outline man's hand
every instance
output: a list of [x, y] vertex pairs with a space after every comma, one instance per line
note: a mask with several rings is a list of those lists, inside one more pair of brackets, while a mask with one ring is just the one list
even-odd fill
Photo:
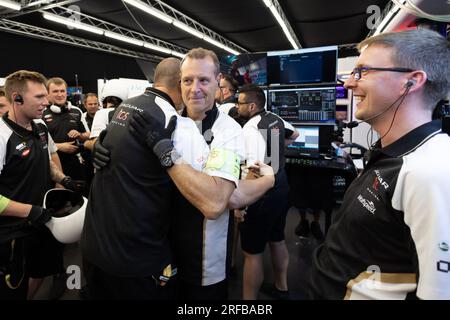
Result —
[[81, 134], [77, 130], [73, 129], [69, 131], [67, 135], [68, 135], [68, 137], [75, 139], [79, 138]]
[[33, 205], [27, 217], [28, 223], [33, 226], [37, 228], [43, 225], [47, 222], [49, 221], [52, 216], [50, 211], [46, 209], [39, 206]]
[[176, 127], [177, 118], [175, 115], [170, 118], [167, 128], [164, 127], [164, 123], [160, 122], [148, 113], [144, 111], [140, 113], [136, 112], [130, 120], [129, 132], [137, 139], [149, 147], [159, 159], [165, 154], [171, 151], [174, 147], [172, 141], [172, 134]]
[[78, 152], [78, 148], [75, 144], [75, 141], [73, 141], [71, 142], [58, 143], [57, 145], [58, 149], [58, 151], [65, 153], [70, 153], [68, 154], [76, 153]]
[[71, 190], [78, 193], [82, 193], [86, 188], [86, 181], [78, 180], [72, 180], [72, 178], [68, 176], [66, 176], [61, 180], [60, 184], [65, 188], [69, 190]]
[[103, 130], [100, 134], [98, 138], [97, 138], [92, 151], [93, 155], [93, 165], [97, 170], [101, 170], [101, 169], [109, 164], [110, 160], [110, 151], [106, 148], [104, 147], [103, 142], [105, 136], [107, 132], [106, 130]]
[[249, 172], [252, 172], [256, 177], [265, 176], [273, 176], [274, 174], [273, 168], [270, 166], [262, 162], [258, 161], [257, 161], [252, 165], [248, 166]]
[[235, 209], [234, 212], [234, 218], [236, 222], [244, 222], [245, 220], [245, 216], [247, 212], [246, 210]]

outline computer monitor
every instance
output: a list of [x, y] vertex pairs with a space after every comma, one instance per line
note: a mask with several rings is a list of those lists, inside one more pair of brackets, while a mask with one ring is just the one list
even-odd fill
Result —
[[299, 134], [298, 138], [291, 144], [287, 147], [289, 151], [288, 155], [297, 155], [301, 154], [305, 155], [318, 156], [321, 154], [326, 154], [329, 152], [333, 138], [334, 126], [332, 125], [324, 125], [316, 124], [318, 125], [308, 124], [301, 124], [297, 125], [293, 125]]
[[268, 109], [278, 115], [286, 121], [293, 123], [310, 122], [331, 123], [335, 122], [336, 103], [335, 92], [335, 87], [317, 87], [313, 88], [269, 89]]
[[267, 53], [243, 53], [238, 56], [237, 59], [232, 62], [231, 70], [230, 74], [237, 80], [240, 86], [248, 83], [252, 83], [258, 85], [263, 86], [267, 85]]
[[267, 52], [267, 80], [269, 85], [286, 85], [305, 84], [328, 83], [335, 83], [337, 75], [337, 68], [338, 46], [323, 47], [295, 50], [279, 51]]
[[290, 149], [297, 149], [301, 153], [319, 153], [319, 126], [293, 126], [299, 134], [298, 138], [294, 142], [287, 147]]

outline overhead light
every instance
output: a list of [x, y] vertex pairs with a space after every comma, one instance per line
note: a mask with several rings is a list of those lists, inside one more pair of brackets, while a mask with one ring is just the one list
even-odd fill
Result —
[[203, 39], [208, 42], [220, 48], [224, 49], [225, 46], [219, 42], [207, 36], [203, 36]]
[[174, 21], [173, 24], [175, 26], [182, 30], [187, 32], [203, 40], [204, 34], [190, 27], [185, 24], [178, 21]]
[[226, 46], [219, 42], [207, 36], [203, 36], [203, 40], [204, 40], [212, 44], [229, 52], [235, 55], [239, 55], [239, 52], [227, 46]]
[[299, 49], [299, 47], [295, 41], [287, 26], [285, 22], [278, 11], [276, 7], [272, 2], [271, 0], [263, 0], [264, 4], [269, 8], [272, 14], [275, 18], [285, 34], [289, 42], [290, 42], [294, 49]]
[[144, 41], [139, 40], [126, 36], [121, 35], [114, 32], [106, 31], [105, 31], [104, 35], [107, 37], [111, 38], [125, 42], [136, 45], [137, 46], [142, 46], [144, 45]]
[[19, 11], [21, 9], [21, 5], [18, 3], [8, 0], [0, 0], [0, 6], [1, 6], [14, 10]]
[[47, 4], [52, 2], [56, 0], [37, 0], [39, 1], [32, 2], [24, 6], [24, 8], [27, 8], [35, 6], [42, 4]]
[[59, 16], [58, 15], [46, 12], [43, 12], [43, 16], [45, 19], [72, 27], [76, 29], [79, 29], [94, 33], [99, 35], [103, 35], [104, 31], [105, 30], [95, 27], [67, 18]]
[[170, 17], [148, 5], [140, 1], [134, 0], [122, 0], [125, 2], [137, 8], [154, 16], [170, 24], [171, 23], [173, 22], [173, 19]]
[[176, 51], [172, 51], [171, 54], [180, 58], [184, 58], [186, 54], [181, 53]]
[[149, 48], [149, 49], [161, 52], [168, 54], [171, 54], [172, 52], [172, 50], [162, 47], [158, 46], [145, 42], [144, 45], [144, 47]]
[[182, 22], [177, 20], [158, 10], [141, 1], [137, 0], [122, 0], [125, 2], [135, 7], [168, 23], [172, 24], [178, 28], [210, 43], [235, 55], [240, 54], [235, 50], [230, 48], [202, 33]]

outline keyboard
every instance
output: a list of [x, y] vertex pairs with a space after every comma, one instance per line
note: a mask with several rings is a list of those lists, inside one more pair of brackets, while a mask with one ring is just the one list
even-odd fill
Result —
[[342, 159], [321, 159], [301, 158], [286, 158], [286, 164], [297, 165], [305, 167], [324, 168], [338, 170], [353, 170], [353, 166], [342, 161], [339, 161]]

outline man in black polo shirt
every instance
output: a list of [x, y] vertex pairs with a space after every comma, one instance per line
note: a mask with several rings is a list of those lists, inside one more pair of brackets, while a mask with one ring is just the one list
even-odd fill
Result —
[[[172, 275], [172, 256], [167, 235], [169, 226], [171, 198], [175, 188], [160, 160], [153, 152], [149, 152], [146, 145], [135, 139], [128, 129], [129, 121], [133, 114], [148, 113], [160, 122], [173, 130], [175, 123], [171, 117], [179, 117], [176, 111], [181, 105], [179, 59], [168, 58], [159, 63], [155, 71], [155, 84], [141, 95], [124, 101], [117, 109], [108, 127], [106, 136], [99, 139], [110, 151], [111, 163], [96, 173], [92, 184], [81, 243], [87, 282], [89, 298], [132, 299], [164, 299], [170, 297], [170, 283], [165, 285]], [[183, 159], [199, 170], [207, 154], [207, 146], [192, 120], [179, 118], [174, 137], [174, 143]], [[201, 157], [192, 158], [197, 154], [190, 149], [199, 148]]]
[[[141, 207], [143, 218], [134, 219], [140, 228], [151, 228], [145, 232], [137, 232], [131, 229], [133, 235], [144, 234], [149, 238], [155, 239], [155, 233], [160, 238], [159, 256], [139, 255], [141, 262], [132, 264], [134, 269], [143, 267], [140, 273], [146, 272], [148, 278], [151, 264], [163, 268], [171, 259], [165, 236], [169, 226], [168, 211], [175, 215], [172, 220], [172, 243], [181, 281], [183, 297], [191, 299], [198, 299], [200, 293], [202, 299], [225, 299], [227, 295], [226, 280], [226, 266], [228, 231], [228, 215], [224, 213], [227, 206], [235, 208], [251, 202], [259, 197], [273, 185], [273, 176], [268, 175], [256, 180], [240, 182], [237, 191], [229, 180], [237, 181], [239, 172], [239, 156], [232, 150], [240, 144], [234, 145], [240, 134], [239, 126], [234, 120], [214, 108], [214, 93], [217, 87], [218, 61], [213, 52], [202, 49], [193, 58], [189, 53], [186, 62], [192, 68], [183, 79], [188, 85], [194, 83], [194, 87], [199, 85], [199, 74], [203, 74], [201, 94], [197, 91], [197, 105], [193, 104], [189, 118], [179, 117], [174, 136], [170, 137], [175, 127], [173, 121], [165, 128], [169, 116], [175, 113], [174, 109], [166, 109], [167, 115], [161, 119], [161, 111], [153, 110], [141, 111], [150, 105], [147, 101], [138, 105], [127, 106], [132, 99], [127, 100], [116, 113], [115, 117], [123, 118], [119, 124], [121, 132], [126, 129], [125, 118], [131, 118], [130, 129], [137, 141], [127, 142], [125, 150], [127, 159], [146, 162], [141, 165], [125, 163], [130, 177], [143, 174], [143, 168], [157, 172], [162, 176], [154, 175], [161, 182], [152, 189], [147, 187], [141, 197], [150, 204]], [[90, 244], [103, 241], [93, 240], [88, 235], [98, 233], [97, 239], [109, 239], [93, 228], [86, 228], [86, 237], [84, 250], [88, 253], [87, 260], [108, 269], [109, 274], [122, 275], [128, 267], [119, 270], [106, 261], [126, 261], [121, 255], [126, 252], [135, 252], [138, 242], [127, 244], [127, 250], [117, 250], [125, 245], [116, 246], [102, 245], [103, 252], [89, 251]], [[130, 216], [134, 216], [141, 211], [128, 206], [139, 204], [139, 200], [128, 200], [129, 194], [136, 195], [139, 191], [134, 187], [127, 194], [127, 199], [120, 200], [121, 192], [110, 193], [117, 209], [121, 202], [130, 203], [116, 215], [124, 219]], [[104, 213], [106, 221], [95, 221], [98, 211], [107, 209], [100, 207], [100, 203], [98, 208], [92, 210], [92, 221], [86, 220], [86, 224], [96, 225], [110, 235], [116, 220], [109, 210]], [[137, 157], [130, 155], [130, 149], [136, 142], [140, 146], [145, 145], [152, 150]], [[181, 193], [167, 189], [168, 177], [161, 172], [165, 168]], [[107, 172], [114, 169], [115, 175], [121, 171], [116, 169], [122, 159], [111, 157], [110, 166], [106, 166]], [[118, 175], [120, 180], [101, 184], [103, 192], [113, 183], [118, 186], [127, 182]], [[117, 146], [117, 140], [108, 146], [106, 139], [110, 134], [110, 126], [103, 144], [111, 150], [112, 156]], [[177, 80], [170, 87], [176, 89], [179, 82], [179, 69], [176, 69]], [[141, 292], [142, 298], [155, 298], [150, 292]], [[103, 169], [95, 175], [93, 187], [95, 189], [96, 180], [103, 175]], [[207, 133], [210, 148], [202, 135], [204, 129]], [[131, 117], [129, 109], [135, 109], [143, 113], [136, 113]], [[162, 270], [153, 270], [155, 279], [159, 279], [158, 274]], [[159, 159], [160, 163], [154, 161], [150, 167], [148, 159]], [[155, 88], [159, 75], [158, 66], [155, 76]], [[182, 161], [175, 161], [177, 153], [182, 156]], [[208, 270], [202, 273], [202, 265], [208, 266]], [[180, 91], [171, 93], [179, 98]], [[127, 137], [128, 133], [122, 132], [121, 137]], [[158, 217], [167, 217], [150, 223]], [[198, 121], [199, 129], [191, 118]], [[185, 102], [195, 98], [186, 97]], [[217, 64], [212, 60], [211, 56], [215, 57]], [[122, 226], [119, 230], [127, 233]], [[90, 193], [93, 200], [96, 194]], [[148, 252], [148, 247], [142, 247]]]
[[86, 109], [86, 113], [85, 111], [82, 116], [82, 121], [86, 122], [85, 123], [85, 126], [89, 132], [92, 130], [92, 126], [95, 114], [99, 111], [99, 103], [97, 95], [94, 93], [86, 93], [85, 98], [84, 105]]
[[288, 206], [288, 183], [284, 168], [285, 164], [284, 148], [285, 144], [285, 139], [294, 140], [298, 137], [298, 133], [290, 124], [285, 122], [278, 116], [264, 109], [266, 101], [263, 90], [256, 85], [250, 84], [243, 86], [240, 90], [237, 104], [239, 113], [241, 117], [248, 120], [242, 129], [245, 141], [247, 166], [259, 161], [272, 165], [275, 172], [275, 186], [260, 199], [249, 207], [243, 221], [240, 225], [241, 244], [244, 254], [243, 299], [257, 299], [258, 291], [264, 279], [263, 264], [263, 254], [266, 244], [270, 243], [270, 248], [275, 281], [273, 292], [278, 294], [277, 298], [288, 298], [287, 273], [289, 257], [284, 237], [284, 231]]
[[82, 112], [79, 108], [72, 105], [67, 99], [67, 83], [61, 78], [54, 77], [48, 80], [47, 87], [49, 95], [48, 96], [50, 104], [45, 111], [42, 118], [45, 122], [52, 137], [57, 145], [59, 155], [63, 170], [66, 174], [78, 180], [85, 180], [85, 171], [80, 159], [79, 148], [79, 144], [83, 142], [89, 138], [89, 132], [82, 121]]
[[40, 260], [40, 267], [44, 266], [57, 265], [53, 260], [59, 258], [52, 255], [53, 251], [43, 248], [37, 248], [32, 252], [33, 258], [28, 253], [28, 246], [33, 245], [34, 235], [50, 231], [42, 225], [50, 219], [50, 215], [45, 209], [41, 208], [45, 192], [56, 182], [61, 183], [66, 187], [73, 188], [75, 183], [65, 176], [50, 159], [48, 147], [48, 132], [45, 124], [32, 121], [41, 117], [45, 108], [48, 104], [46, 86], [46, 80], [40, 73], [21, 70], [8, 76], [5, 83], [6, 97], [11, 105], [10, 109], [0, 120], [0, 274], [0, 299], [25, 299], [27, 295], [28, 279], [30, 273]]
[[353, 91], [356, 102], [356, 117], [370, 124], [381, 137], [368, 153], [368, 161], [362, 173], [352, 183], [345, 194], [341, 208], [335, 216], [324, 243], [314, 254], [310, 286], [311, 297], [317, 299], [405, 299], [410, 298], [431, 299], [450, 299], [450, 253], [449, 249], [450, 221], [450, 167], [448, 163], [450, 156], [450, 137], [441, 131], [441, 121], [432, 121], [432, 110], [439, 100], [446, 97], [450, 90], [450, 42], [431, 30], [419, 29], [383, 34], [366, 39], [358, 45], [361, 54], [353, 71], [345, 86]]

